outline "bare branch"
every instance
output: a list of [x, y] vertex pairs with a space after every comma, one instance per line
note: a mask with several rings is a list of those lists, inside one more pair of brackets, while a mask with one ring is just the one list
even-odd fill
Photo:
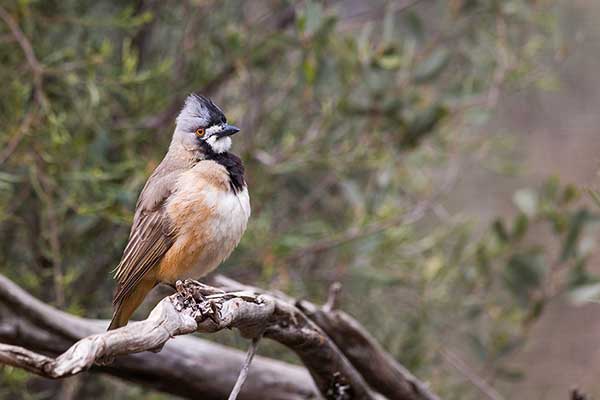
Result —
[[474, 371], [457, 355], [448, 350], [443, 350], [441, 354], [444, 359], [448, 363], [459, 372], [475, 387], [487, 398], [491, 400], [504, 400], [504, 397], [498, 392], [483, 378]]
[[5, 22], [15, 39], [22, 49], [28, 64], [32, 72], [34, 84], [36, 100], [45, 108], [46, 104], [46, 100], [43, 88], [43, 68], [36, 56], [30, 41], [23, 32], [13, 17], [0, 5], [0, 18]]
[[588, 397], [588, 396], [581, 392], [577, 389], [573, 389], [570, 394], [570, 399], [573, 400], [590, 400]]
[[[213, 279], [222, 287], [233, 292], [226, 293], [218, 289], [191, 281], [177, 287], [179, 292], [162, 300], [146, 320], [132, 323], [118, 330], [98, 334], [98, 328], [106, 326], [106, 321], [88, 322], [58, 311], [34, 299], [7, 279], [0, 276], [0, 305], [11, 309], [14, 318], [6, 318], [0, 309], [0, 339], [29, 348], [0, 346], [0, 361], [52, 378], [68, 376], [90, 368], [141, 381], [127, 369], [140, 367], [140, 361], [134, 362], [129, 359], [143, 357], [146, 363], [153, 362], [153, 366], [143, 365], [151, 371], [162, 368], [167, 370], [161, 382], [176, 378], [184, 382], [178, 386], [161, 384], [155, 381], [145, 383], [163, 390], [185, 396], [195, 396], [199, 393], [190, 391], [190, 386], [197, 383], [186, 374], [199, 374], [197, 370], [180, 372], [153, 360], [172, 350], [172, 341], [179, 341], [182, 354], [169, 356], [169, 362], [173, 363], [175, 358], [180, 365], [192, 362], [185, 354], [198, 345], [201, 340], [173, 337], [197, 331], [212, 332], [227, 328], [238, 328], [244, 337], [256, 338], [264, 331], [264, 337], [280, 342], [295, 352], [307, 368], [322, 395], [336, 399], [374, 399], [381, 398], [371, 388], [393, 399], [408, 400], [439, 400], [426, 387], [388, 355], [366, 331], [351, 317], [329, 305], [324, 309], [307, 302], [298, 303], [282, 293], [260, 294], [259, 290], [219, 276]], [[258, 357], [250, 370], [248, 380], [240, 392], [240, 399], [253, 398], [247, 393], [257, 393], [257, 387], [264, 388], [274, 381], [264, 382], [265, 374], [256, 375], [256, 369], [265, 369], [265, 360]], [[311, 388], [298, 383], [297, 377], [292, 379], [278, 370], [279, 379], [287, 379], [290, 389], [286, 398], [311, 398]], [[235, 372], [243, 362], [240, 354], [237, 366], [229, 366], [227, 385], [219, 385], [220, 395], [213, 398], [226, 398], [222, 391], [235, 385]], [[77, 338], [84, 337], [57, 358], [50, 358], [33, 351], [56, 354], [58, 348], [64, 348], [65, 338]], [[200, 381], [206, 383], [207, 377], [217, 373], [206, 369]], [[132, 354], [147, 350], [156, 351], [164, 346], [164, 350], [157, 354], [148, 353]], [[201, 387], [205, 392], [215, 392], [217, 388]], [[12, 321], [21, 327], [6, 327]], [[221, 348], [224, 355], [232, 350]], [[113, 358], [115, 363], [105, 364]], [[265, 393], [260, 398], [269, 399]], [[261, 378], [263, 382], [252, 382]], [[58, 331], [58, 337], [51, 336]]]
[[[282, 293], [274, 293], [278, 299], [289, 302], [294, 302], [303, 313], [323, 330], [373, 389], [391, 399], [408, 400], [440, 400], [440, 398], [430, 391], [425, 383], [421, 382], [384, 350], [359, 322], [346, 313], [331, 307], [329, 299], [323, 308], [304, 300], [298, 302]], [[214, 284], [226, 290], [259, 290], [240, 283], [221, 275], [212, 277]], [[330, 297], [338, 295], [339, 286], [334, 284], [330, 289]]]
[[120, 329], [88, 336], [77, 342], [58, 358], [52, 359], [34, 354], [26, 350], [20, 351], [11, 346], [0, 349], [0, 359], [7, 364], [23, 368], [49, 378], [64, 378], [88, 369], [97, 362], [104, 364], [118, 356], [162, 348], [167, 341], [176, 336], [192, 333], [196, 331], [212, 332], [226, 328], [237, 327], [241, 329], [255, 325], [255, 320], [263, 321], [273, 313], [274, 303], [263, 296], [245, 297], [234, 297], [221, 302], [221, 318], [216, 322], [208, 319], [200, 314], [205, 303], [197, 304], [181, 298], [178, 293], [162, 300], [155, 308], [146, 320], [132, 323]]
[[[160, 353], [145, 352], [117, 357], [111, 365], [93, 365], [90, 372], [102, 372], [161, 391], [183, 397], [216, 400], [227, 398], [236, 380], [238, 371], [244, 360], [244, 354], [237, 350], [188, 335], [176, 337], [168, 341]], [[52, 360], [70, 347], [74, 341], [105, 331], [108, 321], [84, 319], [62, 312], [36, 299], [0, 274], [0, 341], [29, 349], [17, 354], [33, 355], [48, 354], [47, 360]], [[247, 380], [237, 400], [250, 400], [260, 398], [266, 400], [282, 399], [305, 400], [318, 398], [318, 392], [308, 372], [302, 367], [258, 356], [253, 361]], [[3, 356], [16, 357], [15, 349], [3, 347]], [[37, 359], [43, 361], [45, 356]]]
[[323, 307], [324, 311], [328, 312], [332, 311], [337, 308], [338, 298], [342, 287], [340, 282], [335, 282], [330, 285], [328, 292], [328, 297], [326, 302]]
[[361, 228], [357, 227], [353, 227], [335, 236], [320, 240], [296, 250], [287, 256], [286, 260], [289, 262], [297, 260], [311, 254], [318, 254], [357, 240], [377, 234], [400, 225], [407, 225], [415, 222], [422, 218], [431, 206], [431, 201], [423, 201], [415, 206], [410, 212], [393, 217], [380, 222], [376, 222]]
[[160, 349], [173, 337], [194, 332], [212, 332], [227, 328], [238, 328], [245, 337], [254, 337], [264, 329], [264, 336], [286, 345], [298, 355], [308, 369], [322, 394], [334, 398], [344, 399], [346, 395], [356, 399], [376, 399], [360, 375], [325, 334], [293, 305], [266, 295], [256, 295], [247, 292], [223, 294], [215, 293], [215, 289], [187, 280], [183, 289], [161, 301], [146, 320], [132, 323], [120, 329], [90, 336], [81, 339], [53, 361], [12, 347], [2, 349], [1, 358], [5, 363], [24, 368], [51, 378], [60, 378], [76, 374], [97, 364], [102, 365], [117, 356]]
[[323, 329], [336, 344], [373, 389], [390, 398], [408, 400], [441, 400], [430, 391], [425, 384], [421, 382], [383, 350], [374, 338], [354, 319], [343, 311], [332, 309], [328, 307], [319, 307], [307, 301], [301, 301], [298, 305], [310, 319]]
[[9, 139], [4, 148], [0, 153], [0, 165], [7, 161], [16, 149], [30, 129], [33, 123], [36, 118], [36, 113], [33, 109], [27, 113], [16, 131], [13, 136]]
[[252, 339], [252, 343], [247, 353], [247, 355], [235, 385], [230, 395], [229, 396], [228, 400], [236, 400], [242, 387], [246, 380], [248, 375], [250, 365], [255, 355], [258, 348], [258, 344], [262, 336], [262, 333], [260, 336]]

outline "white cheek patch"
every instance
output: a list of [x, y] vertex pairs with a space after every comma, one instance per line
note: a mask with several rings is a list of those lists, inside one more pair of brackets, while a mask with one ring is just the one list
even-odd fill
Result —
[[225, 152], [229, 150], [232, 144], [232, 139], [228, 136], [220, 138], [214, 135], [209, 137], [205, 140], [210, 146], [215, 153], [221, 153]]
[[222, 131], [223, 129], [224, 128], [220, 125], [213, 125], [206, 129], [205, 132], [206, 136], [211, 136]]

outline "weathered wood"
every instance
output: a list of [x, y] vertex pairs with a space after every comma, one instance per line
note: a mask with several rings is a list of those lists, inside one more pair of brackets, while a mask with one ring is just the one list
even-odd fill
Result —
[[387, 353], [381, 347], [361, 324], [345, 312], [327, 307], [319, 307], [306, 301], [301, 301], [298, 305], [319, 327], [325, 331], [347, 358], [360, 373], [371, 387], [391, 399], [396, 398], [407, 400], [441, 400], [437, 396]]
[[[361, 324], [345, 312], [336, 309], [336, 296], [340, 289], [339, 284], [334, 284], [330, 289], [330, 293], [327, 303], [320, 307], [306, 300], [297, 301], [280, 292], [276, 294], [278, 298], [294, 304], [311, 320], [323, 330], [362, 376], [372, 389], [391, 399], [408, 400], [441, 400], [425, 384], [419, 380], [385, 351]], [[231, 279], [218, 274], [213, 279], [214, 284], [226, 290], [253, 290], [249, 286], [241, 284]]]
[[258, 295], [248, 292], [229, 293], [225, 294], [216, 293], [215, 289], [187, 280], [185, 285], [179, 285], [179, 292], [161, 300], [146, 320], [134, 322], [115, 330], [88, 336], [78, 341], [65, 352], [55, 359], [47, 359], [40, 355], [10, 346], [0, 348], [0, 360], [7, 364], [20, 367], [49, 378], [64, 378], [84, 371], [96, 364], [109, 364], [117, 356], [161, 349], [172, 337], [197, 332], [213, 332], [227, 328], [238, 328], [245, 337], [252, 337], [264, 331], [264, 336], [282, 343], [299, 355], [324, 396], [336, 399], [376, 399], [375, 395], [361, 377], [328, 337], [293, 305], [266, 295]]
[[[334, 298], [322, 308], [305, 301], [299, 302], [281, 293], [269, 293], [217, 276], [214, 281], [229, 293], [191, 281], [178, 288], [178, 293], [165, 298], [158, 304], [146, 320], [132, 323], [117, 330], [99, 333], [108, 322], [86, 320], [63, 313], [35, 299], [0, 274], [0, 340], [19, 346], [0, 345], [0, 362], [23, 368], [43, 376], [58, 378], [75, 374], [87, 369], [106, 372], [181, 396], [213, 399], [226, 398], [234, 383], [244, 357], [240, 352], [194, 338], [179, 336], [194, 332], [213, 332], [227, 328], [238, 328], [244, 337], [251, 338], [261, 334], [286, 346], [297, 354], [316, 383], [316, 391], [306, 370], [276, 361], [257, 357], [249, 372], [248, 380], [241, 391], [239, 399], [300, 399], [319, 398], [319, 393], [329, 399], [380, 399], [382, 394], [391, 399], [408, 400], [440, 400], [419, 381], [385, 352], [359, 323], [343, 312], [334, 310]], [[56, 359], [39, 353], [60, 354]], [[157, 355], [145, 350], [161, 350]], [[63, 353], [74, 340], [78, 341]]]
[[[244, 360], [244, 353], [209, 341], [187, 335], [175, 337], [168, 341], [160, 353], [144, 352], [116, 357], [113, 363], [106, 365], [94, 364], [89, 371], [107, 373], [155, 389], [183, 397], [216, 400], [227, 398], [236, 380], [238, 371]], [[0, 354], [0, 361], [28, 369], [49, 364], [78, 340], [98, 334], [104, 335], [108, 321], [84, 319], [62, 312], [36, 299], [0, 274], [0, 341], [18, 346], [19, 350], [3, 345]], [[295, 400], [315, 399], [320, 397], [306, 368], [258, 356], [252, 362], [247, 381], [243, 387], [238, 399], [243, 400], [261, 399], [270, 400], [290, 399]], [[9, 362], [5, 357], [10, 357], [14, 362]], [[23, 356], [34, 358], [22, 360]], [[45, 375], [45, 371], [41, 369], [40, 374]]]

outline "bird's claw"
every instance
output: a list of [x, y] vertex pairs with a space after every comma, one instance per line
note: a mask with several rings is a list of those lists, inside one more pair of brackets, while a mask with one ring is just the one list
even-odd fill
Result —
[[178, 295], [178, 305], [176, 308], [180, 311], [188, 306], [192, 311], [192, 317], [198, 321], [203, 321], [210, 318], [217, 326], [221, 317], [220, 311], [225, 293], [223, 291], [190, 279], [183, 281], [179, 280], [174, 284]]
[[207, 318], [217, 325], [218, 325], [221, 317], [221, 312], [220, 312], [222, 305], [220, 300], [208, 299], [204, 298], [201, 303], [197, 303], [197, 308], [192, 316], [198, 321], [203, 321], [207, 319]]
[[181, 286], [185, 286], [187, 291], [191, 292], [193, 295], [202, 296], [202, 297], [210, 295], [221, 294], [225, 293], [223, 290], [207, 285], [195, 280], [190, 279], [186, 279], [184, 282], [178, 281]]

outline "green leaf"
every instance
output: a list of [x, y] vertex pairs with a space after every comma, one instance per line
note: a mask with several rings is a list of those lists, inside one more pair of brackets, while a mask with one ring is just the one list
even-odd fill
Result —
[[401, 144], [411, 147], [417, 146], [425, 136], [433, 132], [436, 126], [447, 114], [447, 108], [439, 104], [435, 104], [417, 114], [407, 122], [407, 129]]
[[481, 361], [486, 360], [489, 356], [489, 352], [487, 346], [485, 345], [480, 337], [474, 334], [468, 334], [468, 342], [470, 346], [475, 353]]
[[561, 201], [562, 204], [566, 205], [577, 199], [579, 196], [579, 191], [578, 189], [575, 185], [569, 184], [564, 187], [562, 198]]
[[385, 54], [377, 58], [377, 64], [382, 68], [388, 70], [398, 69], [402, 63], [402, 59], [400, 55], [393, 53], [389, 54]]
[[530, 217], [534, 216], [537, 212], [538, 208], [538, 196], [536, 192], [530, 189], [523, 189], [516, 191], [513, 197], [514, 202], [521, 212]]
[[529, 223], [529, 219], [524, 213], [520, 213], [516, 219], [515, 224], [514, 222], [513, 230], [511, 235], [513, 240], [518, 240], [523, 238], [526, 233], [528, 229]]
[[301, 28], [307, 35], [311, 35], [315, 33], [320, 27], [323, 13], [323, 8], [321, 4], [317, 2], [313, 1], [307, 1], [302, 18], [302, 23]]
[[573, 267], [569, 269], [568, 278], [568, 285], [570, 288], [574, 288], [590, 284], [596, 281], [588, 272], [586, 268], [587, 262], [585, 258], [580, 258]]
[[539, 300], [536, 300], [530, 307], [529, 313], [528, 314], [527, 321], [533, 321], [539, 318], [544, 310], [547, 303], [542, 299]]
[[311, 53], [304, 59], [303, 66], [302, 64], [305, 79], [308, 84], [313, 84], [315, 80], [317, 73], [317, 63], [313, 53]]
[[432, 53], [432, 54], [416, 67], [413, 76], [414, 81], [418, 83], [423, 83], [428, 82], [436, 78], [441, 74], [448, 64], [450, 59], [450, 54], [448, 50], [444, 48], [437, 48]]
[[509, 238], [509, 236], [504, 224], [502, 220], [500, 219], [496, 219], [493, 224], [492, 228], [498, 239], [502, 242], [508, 242]]
[[575, 215], [570, 218], [569, 223], [569, 229], [564, 243], [563, 248], [561, 255], [561, 261], [565, 261], [572, 256], [576, 256], [577, 252], [577, 248], [576, 246], [581, 235], [581, 233], [585, 225], [592, 217], [592, 216], [587, 209], [580, 209]]
[[421, 17], [414, 12], [410, 11], [404, 17], [405, 24], [409, 32], [415, 41], [420, 42], [424, 39], [424, 32], [423, 23]]
[[383, 30], [382, 39], [384, 44], [388, 44], [394, 41], [395, 35], [395, 14], [392, 10], [388, 9], [384, 17], [383, 26]]
[[600, 193], [596, 191], [591, 189], [587, 189], [588, 194], [589, 194], [594, 202], [600, 207]]
[[537, 288], [540, 284], [547, 269], [542, 255], [535, 252], [523, 253], [513, 255], [509, 260], [504, 271], [504, 281], [507, 288], [522, 300], [527, 300], [531, 290]]
[[498, 376], [503, 379], [508, 381], [515, 382], [522, 380], [524, 377], [524, 373], [520, 370], [515, 368], [511, 368], [503, 366], [501, 366], [495, 370]]
[[569, 300], [575, 305], [581, 305], [592, 302], [597, 302], [600, 298], [600, 282], [592, 284], [581, 286], [571, 291], [568, 296]]
[[22, 181], [22, 178], [15, 174], [12, 174], [0, 171], [0, 182], [13, 183], [18, 183]]

